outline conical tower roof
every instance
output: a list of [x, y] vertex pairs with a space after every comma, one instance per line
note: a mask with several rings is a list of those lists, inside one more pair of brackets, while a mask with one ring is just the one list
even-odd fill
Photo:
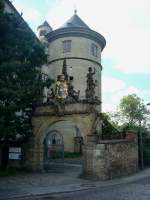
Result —
[[37, 29], [42, 28], [40, 27], [46, 26], [50, 28], [52, 31], [52, 28], [46, 20], [39, 26], [38, 27]]
[[74, 14], [63, 26], [47, 34], [46, 36], [49, 42], [50, 42], [59, 38], [66, 37], [74, 36], [77, 37], [83, 37], [88, 38], [95, 41], [96, 42], [100, 44], [102, 51], [106, 44], [106, 41], [104, 37], [99, 33], [89, 28], [89, 26], [76, 14], [76, 10]]
[[51, 27], [47, 21], [45, 20], [43, 24], [41, 25]]
[[67, 21], [62, 27], [59, 28], [62, 28], [77, 27], [88, 28], [89, 28], [87, 24], [76, 14], [76, 11], [75, 14], [68, 20]]

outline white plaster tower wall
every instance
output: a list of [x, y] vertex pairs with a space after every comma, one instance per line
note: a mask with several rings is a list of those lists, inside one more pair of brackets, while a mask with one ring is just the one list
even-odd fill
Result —
[[[67, 62], [67, 71], [69, 75], [74, 77], [74, 82], [73, 82], [75, 90], [80, 90], [80, 99], [85, 99], [86, 81], [86, 76], [88, 72], [88, 68], [91, 67], [94, 69], [95, 67], [96, 72], [94, 76], [94, 79], [98, 81], [97, 88], [96, 86], [95, 92], [99, 99], [101, 99], [101, 67], [100, 63], [101, 59], [101, 48], [98, 43], [95, 42], [87, 38], [79, 37], [63, 37], [65, 38], [60, 38], [55, 40], [50, 43], [49, 44], [49, 59], [48, 70], [49, 76], [51, 76], [56, 79], [58, 74], [61, 74], [62, 70], [63, 63], [63, 59], [66, 58]], [[63, 47], [62, 43], [66, 40], [70, 40], [71, 42], [71, 51], [66, 53], [63, 53]], [[91, 52], [91, 48], [92, 44], [95, 44], [98, 48], [98, 50], [97, 57], [93, 56]]]

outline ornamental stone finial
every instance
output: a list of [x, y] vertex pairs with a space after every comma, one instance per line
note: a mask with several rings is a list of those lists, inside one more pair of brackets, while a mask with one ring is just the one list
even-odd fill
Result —
[[76, 16], [77, 13], [77, 9], [74, 9], [74, 13]]

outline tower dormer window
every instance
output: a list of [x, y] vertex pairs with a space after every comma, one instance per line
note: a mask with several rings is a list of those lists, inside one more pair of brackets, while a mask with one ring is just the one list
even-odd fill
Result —
[[98, 49], [97, 45], [96, 45], [92, 43], [91, 46], [91, 54], [96, 57], [98, 57]]
[[71, 40], [65, 40], [62, 42], [63, 48], [63, 53], [70, 52], [71, 52]]

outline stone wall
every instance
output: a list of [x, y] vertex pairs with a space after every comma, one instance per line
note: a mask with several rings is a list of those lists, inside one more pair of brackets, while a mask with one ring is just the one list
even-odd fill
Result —
[[[75, 104], [65, 105], [65, 106], [63, 114], [60, 117], [60, 113], [56, 113], [56, 112], [53, 105], [39, 107], [37, 108], [32, 119], [33, 131], [34, 139], [34, 143], [39, 145], [43, 145], [44, 140], [47, 134], [52, 130], [56, 130], [64, 135], [68, 144], [68, 146], [71, 141], [67, 135], [69, 133], [72, 137], [72, 142], [73, 144], [74, 142], [74, 137], [80, 136], [84, 138], [84, 142], [86, 138], [86, 135], [91, 134], [97, 117], [94, 110], [92, 112], [92, 108], [89, 108], [93, 105], [86, 104], [74, 103]], [[75, 126], [79, 129], [80, 135], [76, 135], [75, 130]], [[74, 151], [74, 147], [72, 143], [72, 150], [73, 151]], [[66, 147], [67, 149], [67, 144]]]
[[83, 172], [84, 176], [89, 177], [95, 178], [101, 180], [106, 180], [131, 174], [137, 172], [138, 170], [138, 147], [137, 140], [132, 142], [127, 140], [128, 139], [124, 139], [122, 140], [118, 140], [102, 141], [98, 144], [88, 144], [84, 146], [84, 159]]

